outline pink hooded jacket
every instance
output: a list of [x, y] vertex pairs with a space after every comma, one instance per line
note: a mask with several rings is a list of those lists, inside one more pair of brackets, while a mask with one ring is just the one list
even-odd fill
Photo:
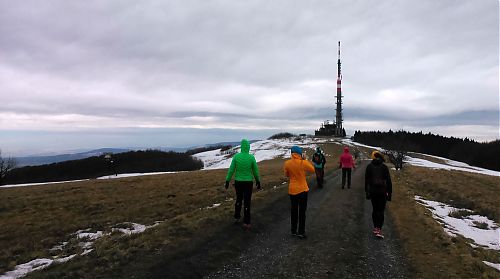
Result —
[[355, 165], [354, 160], [352, 156], [349, 152], [349, 148], [348, 147], [344, 147], [344, 152], [340, 157], [339, 162], [339, 166], [340, 164], [341, 168], [355, 168]]

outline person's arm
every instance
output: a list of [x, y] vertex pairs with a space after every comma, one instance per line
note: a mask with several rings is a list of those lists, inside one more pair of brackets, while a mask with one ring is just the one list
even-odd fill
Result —
[[226, 178], [226, 181], [230, 181], [231, 180], [233, 175], [235, 171], [236, 165], [234, 157], [233, 156]]
[[261, 188], [260, 181], [260, 177], [257, 163], [254, 156], [253, 158], [252, 156], [252, 169], [253, 175], [256, 181], [257, 190]]
[[370, 185], [371, 169], [370, 165], [368, 165], [365, 172], [365, 191], [366, 199], [370, 199]]
[[303, 167], [304, 171], [314, 173], [315, 171], [315, 169], [313, 165], [310, 161], [306, 160], [303, 160], [304, 164], [303, 162]]
[[386, 174], [387, 192], [387, 200], [390, 201], [391, 201], [392, 197], [392, 181], [390, 176], [390, 172], [387, 166], [386, 169]]
[[287, 166], [287, 162], [285, 162], [283, 170], [284, 170], [284, 175], [287, 177], [289, 177], [289, 174]]

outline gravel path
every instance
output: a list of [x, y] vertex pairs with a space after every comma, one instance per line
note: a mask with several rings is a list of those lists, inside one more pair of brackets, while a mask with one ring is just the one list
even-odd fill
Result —
[[310, 183], [312, 189], [309, 196], [306, 224], [307, 239], [299, 239], [289, 235], [289, 220], [288, 197], [280, 200], [280, 206], [275, 205], [260, 211], [263, 215], [269, 214], [267, 219], [259, 222], [273, 222], [263, 230], [258, 231], [246, 249], [226, 263], [216, 271], [206, 276], [208, 278], [410, 278], [397, 238], [392, 231], [391, 221], [386, 214], [386, 223], [384, 227], [385, 240], [376, 239], [372, 234], [371, 203], [364, 199], [364, 172], [367, 162], [365, 161], [360, 168], [353, 172], [353, 179], [352, 188], [341, 190], [340, 172], [336, 171], [326, 178], [326, 183], [324, 189], [316, 189], [314, 182]]

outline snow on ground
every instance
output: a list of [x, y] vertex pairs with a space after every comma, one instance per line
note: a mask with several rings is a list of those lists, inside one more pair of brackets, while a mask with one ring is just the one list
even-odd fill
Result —
[[[405, 162], [411, 165], [429, 168], [436, 169], [455, 170], [467, 172], [476, 173], [493, 176], [500, 176], [500, 172], [471, 166], [465, 163], [454, 161], [447, 159], [441, 158], [445, 160], [446, 164], [435, 163], [425, 159], [415, 158], [407, 156]], [[427, 156], [429, 155], [424, 155]]]
[[114, 175], [109, 175], [96, 178], [99, 179], [110, 179], [119, 178], [130, 177], [141, 176], [154, 175], [163, 174], [178, 173], [176, 172], [151, 172], [147, 173], [126, 173]]
[[487, 261], [483, 261], [483, 263], [485, 263], [487, 265], [500, 271], [500, 263], [492, 263]]
[[130, 228], [112, 228], [112, 231], [117, 231], [122, 233], [128, 235], [134, 234], [141, 233], [148, 229], [156, 226], [160, 224], [162, 222], [157, 221], [152, 225], [148, 226], [140, 224], [134, 223], [124, 223], [130, 226], [132, 227]]
[[16, 184], [2, 185], [1, 184], [0, 189], [3, 188], [19, 187], [34, 186], [45, 185], [52, 184], [56, 184], [73, 182], [77, 182], [86, 181], [90, 179], [83, 179], [81, 180], [62, 181], [54, 182], [50, 182], [34, 183]]
[[44, 258], [40, 259], [36, 259], [31, 261], [27, 263], [16, 266], [14, 270], [8, 272], [2, 275], [0, 275], [0, 279], [9, 279], [20, 278], [25, 276], [29, 273], [35, 271], [43, 269], [49, 266], [54, 263], [62, 263], [66, 262], [70, 260], [76, 256], [76, 254], [74, 254], [63, 258], [49, 259]]
[[[328, 142], [328, 139], [320, 138], [300, 138], [298, 139], [261, 140], [250, 144], [250, 153], [253, 154], [257, 162], [259, 162], [276, 158], [286, 158], [290, 153], [290, 149], [294, 144], [306, 149], [315, 149], [318, 144]], [[229, 168], [233, 154], [240, 152], [240, 146], [236, 146], [227, 151], [221, 151], [221, 149], [213, 150], [195, 154], [193, 155], [204, 162], [204, 169], [218, 169]]]
[[[411, 165], [429, 168], [436, 169], [456, 170], [461, 171], [481, 174], [493, 176], [500, 176], [500, 172], [477, 167], [471, 166], [467, 164], [462, 162], [456, 161], [446, 158], [430, 155], [419, 153], [414, 153], [424, 156], [439, 159], [445, 163], [437, 163], [424, 159], [407, 156], [404, 162]], [[369, 148], [375, 150], [383, 151], [383, 148], [366, 145], [355, 142], [349, 139], [344, 139], [340, 141], [347, 145], [352, 145], [364, 147]]]
[[[470, 244], [474, 247], [474, 243], [489, 249], [500, 250], [500, 245], [499, 241], [500, 235], [500, 230], [498, 225], [486, 217], [478, 215], [472, 215], [473, 212], [466, 209], [459, 209], [439, 202], [427, 200], [419, 196], [415, 196], [415, 200], [423, 205], [432, 212], [434, 218], [443, 225], [445, 232], [452, 236], [461, 235], [474, 241], [475, 242]], [[470, 212], [471, 214], [461, 219], [449, 216], [450, 212], [456, 211], [458, 210], [465, 210]], [[482, 229], [475, 227], [474, 222], [487, 224], [488, 229]]]
[[[176, 172], [152, 172], [148, 173], [128, 173], [113, 175], [109, 175], [96, 178], [100, 180], [105, 179], [112, 179], [130, 177], [140, 176], [155, 175], [161, 174], [178, 173]], [[1, 185], [0, 188], [22, 187], [31, 186], [47, 185], [52, 184], [68, 183], [73, 182], [74, 182], [88, 181], [92, 179], [81, 179], [79, 180], [60, 181], [54, 182], [30, 183], [20, 184]]]
[[[26, 276], [28, 273], [46, 268], [52, 264], [57, 263], [64, 263], [72, 259], [78, 255], [83, 256], [91, 252], [93, 243], [100, 238], [111, 233], [104, 233], [103, 231], [89, 232], [92, 229], [87, 229], [83, 230], [79, 230], [71, 235], [76, 236], [76, 240], [86, 240], [77, 244], [85, 251], [79, 254], [74, 254], [64, 257], [56, 256], [51, 259], [46, 258], [36, 259], [23, 264], [17, 265], [14, 270], [8, 272], [0, 276], [0, 279], [11, 279], [20, 278]], [[111, 231], [117, 231], [127, 235], [141, 233], [148, 229], [158, 225], [162, 222], [158, 221], [152, 225], [148, 226], [135, 223], [121, 223], [126, 224], [132, 228], [111, 228]], [[53, 251], [63, 250], [66, 245], [71, 242], [66, 241], [48, 250]]]

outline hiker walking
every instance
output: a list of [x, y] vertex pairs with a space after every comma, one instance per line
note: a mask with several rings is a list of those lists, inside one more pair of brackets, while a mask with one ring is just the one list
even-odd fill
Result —
[[242, 139], [241, 144], [241, 152], [236, 154], [232, 159], [231, 164], [226, 177], [225, 185], [226, 191], [228, 188], [233, 175], [235, 176], [235, 181], [234, 185], [236, 193], [235, 211], [234, 214], [235, 222], [240, 222], [242, 202], [244, 207], [243, 214], [244, 214], [243, 221], [243, 226], [246, 230], [251, 228], [251, 216], [250, 212], [251, 204], [251, 198], [253, 190], [253, 179], [255, 178], [257, 189], [261, 189], [258, 167], [254, 155], [249, 153], [250, 145], [247, 139]]
[[324, 174], [324, 167], [326, 163], [326, 160], [324, 155], [320, 147], [316, 147], [316, 151], [313, 155], [312, 160], [315, 170], [317, 184], [318, 188], [323, 188]]
[[355, 163], [353, 158], [349, 151], [349, 148], [345, 145], [343, 154], [340, 156], [339, 161], [339, 166], [342, 170], [342, 188], [343, 190], [346, 183], [346, 175], [347, 177], [347, 186], [349, 190], [351, 186], [351, 175], [352, 169], [356, 168], [355, 167]]
[[374, 227], [373, 232], [376, 237], [383, 238], [382, 229], [384, 221], [384, 213], [386, 201], [391, 201], [392, 191], [392, 184], [388, 167], [384, 163], [384, 156], [378, 151], [373, 151], [371, 157], [373, 159], [366, 169], [365, 176], [365, 187], [366, 199], [371, 200], [373, 209], [372, 214], [372, 218]]
[[[284, 173], [289, 179], [289, 186], [288, 191], [291, 203], [291, 233], [293, 236], [297, 236], [301, 238], [305, 238], [305, 224], [307, 204], [308, 194], [309, 188], [306, 179], [306, 171], [311, 173], [315, 172], [314, 166], [302, 156], [302, 149], [296, 145], [291, 148], [291, 158], [284, 163]], [[297, 229], [297, 222], [298, 224], [298, 232]]]

